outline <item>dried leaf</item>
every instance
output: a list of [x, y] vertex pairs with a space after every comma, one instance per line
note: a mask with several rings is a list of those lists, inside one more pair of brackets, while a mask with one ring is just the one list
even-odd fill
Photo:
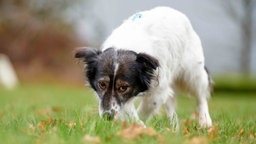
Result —
[[156, 134], [155, 130], [152, 128], [144, 128], [144, 126], [137, 124], [134, 123], [130, 125], [130, 127], [122, 129], [122, 130], [117, 133], [117, 135], [122, 137], [126, 139], [132, 139], [142, 136], [142, 135], [155, 136]]
[[254, 139], [255, 138], [253, 134], [250, 132], [249, 134], [249, 138], [252, 139]]
[[87, 143], [94, 144], [99, 144], [100, 142], [100, 138], [97, 136], [85, 135], [83, 139], [83, 142], [87, 144]]
[[187, 128], [189, 125], [190, 127], [191, 123], [189, 119], [185, 119], [184, 124]]
[[218, 128], [219, 127], [216, 126], [212, 127], [207, 130], [208, 134], [208, 138], [211, 139], [217, 139], [218, 137]]
[[242, 136], [244, 132], [244, 129], [241, 129], [237, 135], [240, 136]]
[[40, 131], [45, 131], [47, 125], [47, 121], [43, 120], [41, 120], [40, 123], [37, 124], [37, 128], [38, 127]]
[[183, 133], [185, 136], [189, 136], [190, 134], [190, 133], [187, 127], [184, 127], [183, 129]]
[[54, 106], [53, 108], [52, 106], [52, 111], [58, 113], [56, 112], [60, 112], [62, 109], [62, 108], [58, 106]]
[[48, 121], [49, 125], [54, 126], [56, 125], [57, 121], [56, 119], [52, 119], [52, 117], [48, 117]]
[[128, 122], [124, 121], [122, 123], [122, 129], [128, 128], [127, 127], [127, 123]]
[[209, 143], [207, 139], [208, 138], [202, 137], [193, 137], [192, 139], [188, 140], [185, 141], [184, 144], [208, 144]]

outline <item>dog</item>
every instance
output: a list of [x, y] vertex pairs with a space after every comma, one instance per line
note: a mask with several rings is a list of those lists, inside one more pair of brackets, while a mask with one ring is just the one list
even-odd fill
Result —
[[[205, 66], [203, 50], [199, 36], [194, 30], [189, 20], [185, 15], [178, 11], [168, 7], [157, 7], [150, 10], [139, 12], [133, 15], [126, 20], [117, 28], [113, 32], [105, 41], [100, 49], [88, 48], [81, 48], [76, 51], [75, 57], [83, 60], [85, 64], [85, 74], [86, 80], [95, 92], [99, 100], [99, 115], [108, 119], [131, 119], [143, 124], [159, 111], [163, 104], [167, 115], [170, 119], [170, 123], [178, 130], [178, 118], [175, 111], [176, 105], [176, 94], [180, 91], [185, 91], [196, 99], [198, 110], [198, 117], [200, 126], [205, 127], [212, 127], [212, 121], [209, 113], [207, 100], [210, 96], [211, 86], [211, 79]], [[134, 103], [139, 97], [141, 102], [136, 110]]]

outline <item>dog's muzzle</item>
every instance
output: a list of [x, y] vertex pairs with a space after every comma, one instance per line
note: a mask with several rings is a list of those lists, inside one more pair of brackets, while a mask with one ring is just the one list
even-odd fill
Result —
[[111, 110], [103, 112], [103, 115], [102, 115], [104, 119], [109, 120], [113, 120], [115, 115], [115, 111], [114, 110]]

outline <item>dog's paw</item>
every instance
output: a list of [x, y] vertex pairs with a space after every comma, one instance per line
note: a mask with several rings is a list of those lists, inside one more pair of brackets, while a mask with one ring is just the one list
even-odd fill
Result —
[[212, 121], [210, 117], [207, 117], [207, 115], [202, 115], [200, 116], [199, 117], [199, 123], [200, 127], [205, 128], [213, 127], [212, 126]]
[[179, 128], [179, 122], [178, 117], [176, 113], [173, 113], [171, 117], [170, 115], [170, 124], [172, 128], [173, 131], [179, 131], [180, 126]]
[[137, 123], [143, 126], [143, 128], [146, 128], [146, 126], [142, 120], [138, 120]]

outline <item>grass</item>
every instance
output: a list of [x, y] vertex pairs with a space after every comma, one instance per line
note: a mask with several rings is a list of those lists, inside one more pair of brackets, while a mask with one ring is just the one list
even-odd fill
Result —
[[196, 109], [194, 100], [187, 97], [180, 97], [178, 100], [178, 113], [181, 130], [177, 132], [172, 132], [168, 119], [163, 112], [153, 118], [147, 125], [155, 130], [156, 134], [150, 136], [146, 134], [137, 136], [133, 139], [127, 139], [117, 133], [123, 130], [124, 123], [119, 121], [108, 121], [98, 118], [97, 101], [92, 92], [84, 87], [74, 87], [49, 84], [24, 84], [14, 90], [10, 91], [0, 88], [0, 143], [8, 144], [9, 143], [23, 143], [27, 144], [32, 143], [54, 143], [112, 143], [116, 144], [123, 143], [130, 143], [134, 144], [141, 143], [145, 143], [149, 144], [154, 143], [225, 143], [256, 143], [256, 93], [215, 93], [209, 101], [210, 112], [213, 120], [214, 127], [210, 129], [202, 129], [198, 127], [197, 120], [191, 118]]

